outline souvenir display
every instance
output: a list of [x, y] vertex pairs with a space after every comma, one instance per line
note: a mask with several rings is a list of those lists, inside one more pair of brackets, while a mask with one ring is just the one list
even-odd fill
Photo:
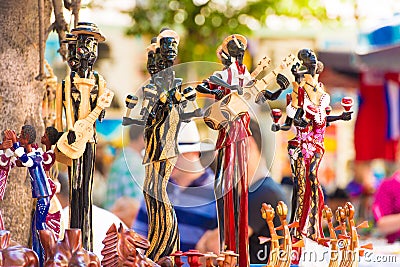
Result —
[[96, 142], [96, 136], [94, 124], [97, 119], [100, 121], [104, 118], [105, 112], [104, 108], [109, 106], [113, 97], [113, 93], [106, 89], [104, 78], [92, 69], [98, 55], [98, 43], [105, 41], [105, 38], [94, 23], [84, 22], [78, 22], [77, 27], [71, 30], [65, 41], [68, 45], [68, 54], [67, 61], [70, 68], [70, 73], [64, 80], [61, 87], [57, 90], [56, 97], [57, 110], [56, 123], [58, 131], [65, 133], [57, 143], [57, 160], [67, 164], [70, 183], [70, 223], [70, 227], [81, 229], [82, 233], [82, 242], [85, 249], [92, 250], [92, 190]]

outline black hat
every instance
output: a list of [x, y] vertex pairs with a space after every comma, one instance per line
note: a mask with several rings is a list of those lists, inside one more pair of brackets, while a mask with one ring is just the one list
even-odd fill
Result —
[[89, 22], [78, 22], [77, 27], [71, 30], [71, 33], [75, 35], [85, 34], [86, 35], [91, 35], [99, 42], [103, 42], [105, 41], [105, 37], [100, 31], [96, 24]]
[[63, 43], [72, 44], [76, 43], [76, 38], [77, 40], [76, 36], [70, 33], [67, 33], [65, 39], [61, 42]]

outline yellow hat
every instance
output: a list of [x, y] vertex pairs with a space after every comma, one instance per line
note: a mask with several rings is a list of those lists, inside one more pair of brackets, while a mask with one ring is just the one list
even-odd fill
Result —
[[[242, 43], [244, 47], [242, 48], [246, 49], [247, 47], [247, 40], [243, 35], [237, 34], [232, 34], [225, 38], [223, 42], [222, 43], [222, 49], [226, 51], [227, 51], [227, 44], [232, 40], [238, 40]], [[237, 45], [239, 44], [237, 41]]]
[[179, 44], [180, 38], [179, 36], [175, 31], [171, 30], [165, 30], [161, 32], [157, 37], [157, 43], [159, 44], [160, 39], [167, 37], [172, 37], [176, 40], [177, 44]]
[[216, 53], [216, 54], [219, 60], [222, 61], [222, 57], [225, 57], [225, 59], [229, 59], [227, 58], [228, 52], [222, 48], [222, 45], [221, 45], [217, 48]]

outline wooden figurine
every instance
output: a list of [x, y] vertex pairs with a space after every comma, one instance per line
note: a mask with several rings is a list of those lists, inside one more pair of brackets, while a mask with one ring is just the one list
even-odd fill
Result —
[[271, 205], [264, 203], [262, 203], [261, 213], [262, 217], [266, 222], [268, 226], [270, 233], [270, 238], [264, 237], [259, 237], [260, 241], [260, 244], [264, 244], [266, 242], [270, 242], [270, 252], [268, 262], [268, 266], [278, 266], [279, 260], [280, 251], [280, 247], [279, 240], [283, 238], [284, 237], [277, 235], [275, 227], [273, 221], [275, 216], [275, 212]]
[[56, 159], [55, 153], [51, 146], [56, 144], [60, 137], [60, 134], [57, 129], [51, 126], [45, 128], [45, 132], [41, 139], [41, 143], [45, 146], [45, 151], [43, 154], [43, 159], [42, 164], [50, 185], [51, 190], [49, 211], [46, 217], [46, 222], [47, 226], [55, 235], [58, 240], [60, 233], [63, 226], [63, 222], [61, 222], [61, 213], [62, 207], [56, 195], [57, 190], [57, 186], [55, 182], [51, 179], [51, 175], [50, 170], [54, 164]]
[[[7, 181], [9, 173], [12, 167], [15, 166], [15, 157], [13, 157], [14, 154], [12, 150], [11, 151], [12, 145], [12, 140], [8, 140], [4, 135], [3, 141], [0, 145], [0, 200], [1, 202], [4, 198]], [[5, 230], [2, 214], [0, 209], [0, 230]]]
[[339, 240], [338, 247], [341, 251], [341, 254], [340, 267], [347, 267], [348, 259], [348, 248], [349, 244], [348, 239], [351, 237], [347, 234], [346, 221], [346, 215], [345, 210], [341, 207], [339, 206], [336, 211], [335, 214], [336, 221], [338, 222], [338, 226], [334, 229], [336, 230], [340, 230]]
[[323, 238], [322, 223], [323, 194], [318, 179], [318, 168], [324, 152], [324, 137], [327, 123], [339, 120], [351, 120], [351, 112], [344, 112], [338, 116], [327, 115], [326, 111], [330, 101], [330, 96], [324, 89], [323, 84], [318, 81], [318, 77], [323, 69], [323, 64], [317, 60], [315, 53], [310, 49], [303, 49], [298, 52], [298, 58], [303, 64], [293, 65], [292, 72], [295, 77], [295, 82], [293, 82], [293, 92], [290, 99], [290, 103], [287, 107], [287, 117], [284, 125], [272, 124], [272, 130], [275, 131], [281, 130], [286, 131], [291, 128], [292, 123], [294, 123], [297, 133], [293, 139], [289, 140], [288, 149], [292, 167], [294, 184], [292, 204], [292, 213], [290, 222], [299, 221], [299, 228], [293, 231], [294, 243], [302, 239], [303, 231], [307, 237], [316, 241], [320, 238]]
[[101, 253], [104, 257], [101, 263], [103, 267], [120, 266], [160, 266], [146, 257], [141, 251], [142, 250], [146, 251], [149, 247], [150, 244], [147, 239], [141, 236], [131, 229], [124, 229], [121, 223], [117, 231], [116, 224], [112, 224], [106, 234], [106, 237], [103, 241], [104, 247]]
[[49, 74], [49, 75], [45, 77], [45, 87], [42, 105], [42, 115], [45, 126], [45, 127], [54, 126], [56, 118], [56, 112], [55, 101], [57, 86], [58, 88], [57, 76], [55, 76], [53, 70], [46, 60], [45, 62], [45, 66]]
[[65, 231], [63, 240], [57, 240], [53, 234], [50, 230], [40, 230], [39, 233], [40, 239], [44, 249], [46, 257], [45, 256], [44, 267], [59, 266], [77, 266], [100, 267], [100, 262], [96, 255], [92, 252], [88, 251], [83, 248], [82, 240], [81, 231], [80, 229], [66, 229]]
[[359, 258], [364, 255], [364, 250], [373, 248], [371, 243], [361, 246], [359, 244], [359, 237], [357, 229], [364, 228], [368, 228], [368, 222], [366, 221], [357, 226], [355, 225], [354, 216], [355, 210], [353, 205], [349, 202], [347, 202], [344, 207], [344, 211], [346, 215], [350, 231], [349, 232], [350, 237], [349, 241], [348, 250], [348, 255], [346, 261], [346, 267], [357, 267], [359, 263]]
[[206, 267], [215, 267], [214, 262], [214, 260], [218, 258], [218, 257], [215, 253], [211, 252], [207, 252], [204, 256], [206, 260]]
[[176, 267], [180, 267], [184, 265], [184, 262], [183, 262], [181, 257], [185, 255], [184, 254], [182, 251], [175, 251], [174, 253], [169, 256], [171, 256], [175, 257], [174, 258], [174, 263]]
[[[281, 224], [281, 226], [275, 228], [275, 230], [283, 230], [283, 243], [281, 247], [281, 249], [284, 253], [280, 255], [277, 266], [282, 267], [289, 267], [291, 263], [292, 251], [292, 242], [289, 228], [298, 227], [298, 223], [296, 222], [290, 225], [288, 225], [287, 221], [287, 217], [288, 209], [286, 205], [283, 201], [279, 201], [276, 208], [276, 213], [278, 214]], [[300, 245], [301, 244], [296, 244], [296, 246]]]
[[199, 263], [199, 258], [204, 256], [204, 254], [199, 252], [198, 250], [192, 249], [182, 254], [185, 256], [187, 256], [187, 261], [190, 267], [200, 267], [201, 265], [200, 261]]
[[[96, 145], [95, 121], [104, 119], [105, 110], [98, 103], [99, 98], [106, 92], [107, 107], [112, 99], [112, 91], [105, 92], [106, 86], [104, 78], [92, 69], [97, 58], [98, 50], [98, 43], [106, 40], [95, 24], [86, 22], [78, 22], [77, 27], [71, 30], [71, 34], [67, 36], [68, 50], [68, 62], [71, 72], [64, 80], [56, 95], [57, 113], [57, 131], [67, 132], [57, 143], [57, 147], [60, 152], [56, 155], [58, 161], [67, 163], [70, 183], [70, 227], [82, 229], [82, 242], [85, 249], [92, 250], [92, 188]], [[63, 117], [65, 117], [65, 124], [63, 124]]]
[[[166, 190], [166, 186], [178, 155], [177, 138], [178, 129], [182, 121], [188, 121], [193, 117], [200, 117], [202, 114], [200, 109], [190, 112], [184, 112], [188, 101], [183, 94], [191, 95], [192, 88], [187, 88], [182, 91], [182, 79], [175, 77], [175, 72], [171, 67], [177, 55], [177, 47], [179, 43], [179, 36], [175, 31], [167, 29], [162, 31], [157, 38], [157, 43], [161, 60], [156, 61], [159, 71], [152, 76], [153, 81], [156, 88], [152, 94], [157, 96], [153, 105], [149, 105], [148, 116], [137, 119], [124, 119], [124, 125], [134, 124], [141, 125], [145, 125], [144, 135], [145, 143], [145, 153], [143, 161], [146, 175], [143, 189], [148, 215], [149, 228], [148, 239], [151, 243], [149, 249], [146, 254], [152, 260], [157, 261], [162, 257], [170, 255], [173, 251], [177, 251], [179, 247], [179, 235], [177, 221], [173, 207], [169, 200]], [[194, 101], [195, 97], [189, 100]]]
[[223, 266], [226, 267], [233, 267], [237, 266], [237, 258], [239, 255], [230, 250], [227, 250], [221, 253], [224, 255], [225, 255], [224, 263]]
[[10, 232], [5, 230], [0, 230], [0, 266], [26, 267], [39, 267], [39, 262], [38, 257], [34, 251], [30, 249], [23, 247], [19, 245], [12, 245], [11, 241]]
[[338, 242], [339, 240], [336, 234], [333, 224], [333, 214], [330, 208], [326, 205], [325, 205], [323, 209], [323, 217], [326, 221], [328, 225], [329, 234], [329, 238], [320, 238], [317, 243], [323, 244], [329, 242], [330, 244], [330, 261], [328, 267], [339, 267], [339, 249]]
[[251, 76], [243, 62], [244, 53], [247, 47], [247, 40], [243, 35], [235, 34], [226, 37], [217, 53], [224, 65], [224, 69], [216, 73], [195, 88], [198, 92], [213, 95], [218, 102], [214, 104], [205, 112], [204, 119], [207, 125], [211, 128], [219, 131], [216, 147], [218, 151], [217, 162], [217, 169], [215, 181], [215, 193], [217, 197], [218, 212], [223, 211], [223, 214], [218, 214], [220, 235], [220, 246], [221, 250], [227, 249], [239, 252], [239, 265], [244, 267], [249, 265], [248, 248], [248, 217], [248, 188], [247, 165], [247, 137], [252, 134], [249, 129], [249, 107], [246, 101], [253, 95], [257, 95], [256, 99], [260, 102], [266, 99], [273, 100], [279, 97], [280, 93], [288, 87], [289, 83], [286, 77], [281, 74], [273, 75], [267, 78], [276, 80], [280, 87], [277, 91], [273, 93], [263, 88], [272, 81], [268, 80], [261, 81], [262, 85], [253, 79], [271, 62], [266, 57]]
[[30, 177], [32, 194], [32, 198], [36, 198], [36, 207], [31, 227], [32, 237], [32, 244], [33, 250], [38, 254], [40, 265], [43, 266], [43, 252], [37, 231], [47, 229], [47, 225], [46, 222], [50, 204], [50, 197], [52, 193], [48, 177], [47, 176], [43, 167], [44, 152], [40, 149], [35, 148], [34, 144], [36, 137], [36, 131], [34, 127], [30, 125], [23, 125], [18, 138], [14, 131], [10, 130], [6, 130], [5, 133], [6, 138], [13, 141], [14, 152], [18, 159], [25, 168], [27, 166]]

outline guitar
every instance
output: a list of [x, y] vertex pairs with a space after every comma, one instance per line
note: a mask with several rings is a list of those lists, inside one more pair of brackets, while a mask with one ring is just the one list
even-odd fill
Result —
[[[239, 95], [236, 91], [227, 95], [217, 102], [208, 107], [204, 113], [204, 120], [207, 125], [214, 130], [218, 130], [222, 128], [230, 121], [232, 121], [242, 114], [249, 111], [249, 105], [248, 101], [254, 100], [255, 101], [263, 96], [261, 91], [276, 84], [276, 76], [288, 69], [299, 60], [293, 55], [291, 54], [283, 59], [280, 65], [263, 77], [262, 77], [251, 82], [243, 87], [243, 95]], [[258, 63], [258, 67], [250, 74], [254, 78], [271, 63], [269, 58], [265, 58]]]
[[94, 133], [94, 123], [99, 116], [101, 111], [105, 108], [109, 107], [113, 98], [114, 94], [111, 90], [105, 89], [104, 93], [99, 97], [97, 101], [96, 106], [85, 119], [77, 120], [74, 124], [72, 129], [75, 133], [76, 138], [74, 142], [70, 144], [68, 142], [68, 132], [65, 132], [60, 138], [57, 143], [57, 147], [59, 151], [60, 151], [68, 157], [72, 159], [76, 159], [82, 156], [84, 152], [86, 147], [86, 143], [93, 137]]

